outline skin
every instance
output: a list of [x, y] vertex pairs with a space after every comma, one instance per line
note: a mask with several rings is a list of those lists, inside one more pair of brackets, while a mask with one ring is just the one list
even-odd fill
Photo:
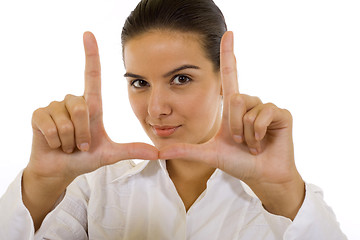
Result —
[[289, 111], [279, 108], [271, 103], [263, 104], [258, 97], [252, 97], [239, 93], [236, 65], [236, 61], [233, 49], [233, 36], [232, 32], [226, 32], [223, 37], [221, 44], [220, 68], [224, 102], [221, 125], [217, 133], [207, 142], [200, 144], [179, 143], [170, 145], [160, 149], [160, 159], [184, 159], [191, 161], [205, 163], [209, 166], [219, 168], [233, 176], [247, 183], [259, 198], [266, 209], [272, 213], [294, 219], [303, 202], [305, 194], [304, 183], [295, 166], [292, 136], [292, 117]]
[[[158, 149], [165, 147], [170, 144], [181, 143], [191, 143], [196, 144], [205, 142], [212, 138], [219, 129], [221, 120], [221, 105], [222, 99], [220, 73], [214, 70], [214, 65], [206, 56], [199, 43], [199, 37], [195, 34], [164, 31], [153, 31], [138, 36], [127, 43], [124, 48], [124, 62], [127, 73], [129, 100], [135, 114], [147, 134]], [[215, 168], [202, 163], [179, 160], [176, 161], [168, 161], [167, 166], [169, 174], [187, 210], [206, 187], [206, 182]], [[166, 137], [157, 135], [154, 126], [162, 127], [179, 126], [174, 133]], [[184, 70], [175, 71], [183, 66], [187, 66]]]
[[79, 175], [93, 171], [105, 165], [109, 165], [125, 159], [145, 159], [154, 160], [158, 159], [158, 150], [153, 146], [143, 143], [131, 143], [121, 144], [113, 142], [106, 133], [103, 123], [101, 88], [101, 72], [100, 61], [96, 39], [92, 33], [86, 32], [83, 37], [86, 61], [85, 66], [85, 88], [83, 96], [67, 95], [63, 101], [50, 103], [47, 107], [37, 109], [34, 113], [32, 119], [33, 137], [32, 150], [29, 162], [23, 173], [22, 184], [22, 191], [23, 201], [33, 218], [35, 230], [39, 228], [43, 220], [61, 194], [65, 191], [66, 187]]
[[[115, 143], [106, 134], [102, 118], [101, 83], [101, 72], [100, 61], [96, 39], [92, 33], [88, 32], [83, 34], [86, 60], [85, 73], [85, 90], [83, 96], [67, 95], [63, 101], [50, 103], [47, 107], [36, 110], [32, 117], [33, 143], [29, 164], [24, 171], [22, 181], [22, 193], [24, 204], [29, 210], [34, 221], [35, 231], [39, 228], [44, 218], [67, 187], [77, 176], [126, 159], [168, 159], [167, 164], [169, 173], [187, 210], [205, 188], [207, 180], [215, 168], [219, 168], [249, 185], [269, 212], [294, 219], [303, 201], [305, 193], [304, 183], [295, 167], [292, 137], [292, 118], [288, 111], [277, 107], [273, 104], [263, 104], [259, 98], [240, 94], [238, 88], [232, 33], [228, 32], [224, 35], [221, 45], [221, 72], [214, 71], [212, 64], [206, 57], [196, 35], [173, 32], [149, 32], [130, 40], [124, 47], [124, 58], [129, 83], [137, 79], [146, 80], [140, 85], [129, 85], [129, 99], [134, 112], [146, 132], [154, 143], [155, 147], [144, 143]], [[166, 136], [159, 136], [159, 130], [153, 129], [154, 125], [158, 127], [177, 127], [173, 134]], [[165, 76], [163, 75], [185, 64], [190, 64], [199, 68], [188, 68]], [[190, 75], [192, 81], [188, 82], [186, 78], [174, 78], [174, 74]], [[220, 107], [222, 97], [224, 106], [221, 114]], [[134, 88], [134, 86], [144, 86], [144, 88]], [[134, 74], [142, 76], [135, 79]]]
[[[125, 66], [129, 75], [142, 75], [129, 78], [129, 98], [134, 112], [145, 130], [160, 152], [160, 159], [173, 159], [167, 162], [169, 173], [187, 210], [206, 187], [206, 182], [214, 169], [218, 168], [246, 182], [258, 196], [269, 211], [294, 218], [304, 198], [304, 183], [295, 167], [292, 137], [292, 116], [287, 110], [277, 108], [274, 104], [263, 104], [259, 98], [239, 94], [235, 58], [233, 51], [232, 33], [225, 34], [221, 47], [221, 73], [214, 71], [211, 61], [205, 57], [205, 53], [200, 44], [196, 34], [166, 31], [147, 32], [131, 40], [125, 45], [124, 52]], [[198, 70], [189, 69], [174, 74], [194, 75], [192, 82], [180, 85], [171, 85], [174, 76], [163, 78], [164, 74], [182, 65], [192, 65], [199, 66]], [[181, 126], [175, 133], [166, 138], [157, 136], [151, 128], [151, 124], [162, 125]], [[220, 120], [221, 84], [224, 92], [224, 109]], [[141, 85], [135, 88], [133, 82]], [[281, 201], [283, 205], [278, 209]]]
[[[124, 61], [127, 74], [129, 99], [132, 109], [147, 134], [158, 149], [170, 144], [183, 142], [190, 143], [202, 143], [208, 141], [218, 130], [220, 123], [220, 108], [222, 100], [220, 74], [213, 70], [213, 64], [208, 60], [200, 46], [196, 35], [187, 33], [157, 31], [144, 34], [129, 41], [124, 48]], [[154, 133], [152, 126], [180, 126], [170, 137], [160, 137]], [[184, 65], [197, 67], [197, 70], [191, 67], [178, 71], [172, 72]], [[135, 81], [136, 85], [143, 84], [137, 88], [135, 84], [130, 84]], [[142, 77], [134, 77], [130, 75], [137, 75]], [[166, 74], [172, 71], [171, 75]]]

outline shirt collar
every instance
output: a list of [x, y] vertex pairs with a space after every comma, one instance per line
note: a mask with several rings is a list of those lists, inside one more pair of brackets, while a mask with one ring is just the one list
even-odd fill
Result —
[[160, 159], [159, 158], [158, 162], [160, 166], [160, 167], [164, 173], [168, 176], [169, 175], [167, 169], [166, 164], [166, 160]]
[[[120, 176], [116, 178], [111, 183], [121, 180], [121, 179], [135, 175], [143, 171], [149, 164], [151, 160], [145, 160], [137, 164], [133, 163], [133, 161], [130, 162], [133, 167], [125, 172]], [[217, 168], [208, 180], [207, 183], [208, 185], [215, 180], [221, 177], [222, 176], [224, 177], [229, 174], [227, 174], [221, 170]], [[240, 182], [243, 189], [246, 193], [252, 197], [258, 198], [255, 194], [247, 184], [240, 180], [237, 180]], [[160, 160], [156, 160], [160, 167], [163, 172], [168, 176], [169, 176], [166, 166], [166, 160], [158, 159]], [[230, 174], [229, 176], [226, 177], [230, 177]]]
[[147, 165], [149, 164], [150, 160], [145, 160], [137, 164], [136, 165], [133, 161], [129, 160], [131, 165], [133, 166], [133, 167], [126, 171], [124, 173], [113, 180], [111, 182], [113, 183], [122, 179], [128, 177], [135, 175], [139, 173], [146, 168]]

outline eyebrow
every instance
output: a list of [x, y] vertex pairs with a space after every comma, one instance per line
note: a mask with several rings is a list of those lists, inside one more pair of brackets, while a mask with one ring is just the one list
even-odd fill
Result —
[[[168, 77], [182, 70], [187, 69], [200, 69], [200, 67], [193, 65], [186, 64], [174, 69], [167, 73], [163, 75], [164, 78]], [[129, 73], [131, 72], [126, 72], [124, 75], [124, 77], [128, 77], [137, 78], [145, 79], [146, 78], [142, 76], [137, 74]]]

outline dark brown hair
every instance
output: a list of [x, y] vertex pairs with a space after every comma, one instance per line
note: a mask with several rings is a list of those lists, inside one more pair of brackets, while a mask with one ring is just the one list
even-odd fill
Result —
[[212, 0], [141, 0], [128, 17], [124, 25], [121, 38], [123, 48], [127, 41], [128, 41], [134, 37], [146, 32], [157, 29], [162, 30], [172, 30], [186, 32], [191, 32], [199, 34], [203, 48], [206, 53], [208, 58], [213, 62], [216, 71], [220, 69], [220, 44], [222, 36], [227, 30], [226, 22], [222, 13], [220, 10]]

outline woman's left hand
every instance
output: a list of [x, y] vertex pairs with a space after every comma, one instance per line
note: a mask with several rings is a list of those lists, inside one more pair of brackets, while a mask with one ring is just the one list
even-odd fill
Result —
[[233, 50], [233, 36], [232, 32], [226, 32], [222, 38], [220, 63], [223, 95], [223, 109], [222, 122], [218, 133], [206, 143], [200, 144], [176, 144], [160, 149], [160, 159], [183, 159], [194, 161], [203, 162], [213, 167], [218, 168], [247, 183], [259, 198], [266, 209], [272, 213], [282, 215], [293, 219], [298, 211], [303, 201], [305, 193], [304, 183], [295, 166], [292, 133], [292, 117], [289, 111], [279, 108], [272, 103], [263, 104], [260, 99], [239, 93], [235, 56]]

